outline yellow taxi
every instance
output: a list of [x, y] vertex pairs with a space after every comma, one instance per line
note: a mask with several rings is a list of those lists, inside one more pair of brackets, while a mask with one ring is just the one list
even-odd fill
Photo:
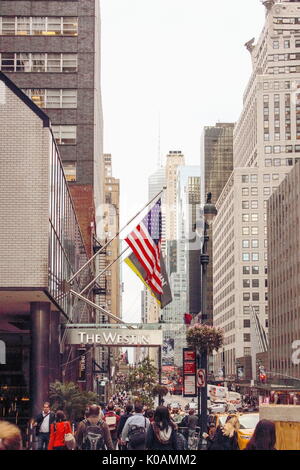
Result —
[[[234, 415], [238, 416], [240, 424], [240, 428], [238, 432], [238, 445], [240, 450], [245, 449], [247, 445], [253, 434], [255, 428], [259, 420], [259, 413], [249, 413], [241, 414], [237, 413]], [[216, 416], [216, 426], [220, 425], [222, 426], [225, 424], [228, 414], [220, 414]]]

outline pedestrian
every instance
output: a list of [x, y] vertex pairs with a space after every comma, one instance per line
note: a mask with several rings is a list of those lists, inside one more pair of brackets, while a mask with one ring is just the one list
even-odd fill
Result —
[[146, 448], [149, 450], [177, 450], [177, 443], [176, 430], [177, 428], [173, 421], [170, 419], [169, 410], [165, 406], [160, 406], [156, 408], [154, 415], [154, 422], [150, 426], [147, 432], [146, 443]]
[[70, 422], [66, 420], [66, 416], [62, 410], [57, 410], [55, 417], [55, 422], [50, 425], [50, 437], [49, 441], [48, 450], [68, 450], [65, 441], [65, 434], [72, 434], [72, 431]]
[[50, 434], [50, 426], [55, 420], [55, 413], [51, 411], [49, 402], [45, 402], [43, 406], [42, 412], [35, 418], [36, 434], [38, 438], [38, 450], [47, 450], [49, 442]]
[[129, 417], [133, 416], [133, 412], [132, 414], [133, 409], [133, 405], [130, 403], [126, 405], [125, 411], [126, 412], [121, 415], [117, 430], [118, 446], [120, 450], [126, 450], [127, 448], [127, 443], [123, 444], [122, 446], [121, 442], [121, 438], [122, 432], [126, 422]]
[[276, 436], [276, 431], [274, 422], [267, 420], [262, 419], [258, 422], [251, 438], [247, 445], [245, 450], [275, 450]]
[[120, 416], [116, 414], [114, 410], [115, 408], [114, 403], [110, 401], [107, 407], [107, 411], [104, 417], [104, 421], [105, 421], [109, 428], [112, 440], [115, 449], [118, 440], [117, 433], [118, 425], [120, 420]]
[[100, 409], [100, 406], [93, 404], [88, 408], [87, 416], [84, 420], [79, 423], [75, 436], [77, 445], [78, 448], [82, 450], [104, 450], [105, 448], [109, 450], [114, 450], [110, 432], [108, 426], [103, 419], [103, 415]]
[[217, 429], [215, 423], [211, 423], [208, 427], [208, 433], [203, 433], [203, 437], [206, 439], [207, 443], [207, 450], [211, 450], [212, 444], [213, 446], [214, 439]]
[[237, 416], [233, 415], [229, 415], [226, 420], [224, 427], [218, 427], [216, 432], [212, 443], [209, 450], [239, 450], [237, 436], [237, 432], [239, 428], [239, 421]]
[[0, 421], [0, 450], [22, 450], [22, 437], [20, 429], [15, 425], [6, 421]]
[[150, 422], [150, 423], [154, 422], [154, 410], [149, 409], [148, 408], [144, 414], [144, 416], [148, 418]]
[[150, 426], [150, 422], [149, 419], [143, 416], [143, 405], [138, 400], [134, 405], [134, 415], [128, 418], [123, 429], [121, 437], [121, 444], [124, 445], [127, 443], [127, 450], [141, 450], [145, 449], [147, 432]]

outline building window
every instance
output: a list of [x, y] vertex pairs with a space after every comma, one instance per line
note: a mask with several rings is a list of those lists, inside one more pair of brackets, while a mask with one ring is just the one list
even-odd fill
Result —
[[272, 165], [272, 159], [265, 159], [265, 167], [271, 167]]
[[243, 314], [246, 315], [250, 314], [250, 307], [248, 306], [243, 306]]
[[272, 174], [272, 180], [275, 181], [279, 180], [279, 174]]
[[242, 209], [249, 209], [249, 201], [242, 201]]
[[77, 90], [67, 89], [50, 89], [44, 90], [30, 89], [26, 89], [22, 91], [24, 91], [39, 107], [44, 108], [67, 108], [71, 109], [73, 108], [77, 108]]
[[244, 183], [248, 183], [249, 181], [249, 175], [242, 175], [242, 182]]
[[243, 279], [243, 288], [250, 288], [250, 280], [248, 279]]
[[65, 172], [66, 179], [68, 182], [72, 182], [76, 181], [76, 162], [69, 162], [65, 161], [67, 162], [63, 162], [64, 174]]
[[242, 260], [245, 261], [250, 261], [250, 254], [248, 253], [243, 253], [242, 256]]
[[251, 195], [254, 196], [258, 195], [258, 188], [256, 187], [252, 187], [251, 190]]
[[285, 49], [290, 48], [290, 40], [284, 40], [284, 48], [287, 48]]
[[36, 16], [32, 17], [4, 17], [0, 17], [0, 35], [19, 35], [24, 36], [28, 35], [37, 36], [52, 36], [56, 35], [63, 36], [78, 36], [78, 17], [40, 17]]
[[252, 261], [259, 261], [259, 253], [254, 252], [253, 254], [252, 252]]
[[251, 348], [249, 347], [244, 347], [244, 356], [251, 356]]
[[[258, 288], [259, 286], [259, 279], [252, 279], [252, 287], [254, 288]], [[259, 300], [258, 298], [257, 300]]]
[[249, 333], [244, 333], [244, 342], [249, 342], [252, 340], [250, 339], [251, 337]]
[[271, 194], [271, 188], [269, 187], [264, 187], [263, 192], [264, 195], [267, 196]]
[[242, 221], [245, 222], [249, 222], [249, 214], [242, 214]]
[[249, 227], [243, 227], [242, 230], [242, 235], [248, 235], [250, 234], [250, 230]]
[[257, 174], [252, 174], [251, 176], [250, 174], [250, 179], [251, 183], [257, 183], [258, 179], [258, 178]]
[[252, 300], [255, 301], [259, 301], [259, 293], [257, 292], [252, 292]]
[[274, 40], [273, 43], [273, 49], [279, 49], [279, 41], [278, 40]]
[[258, 235], [258, 226], [255, 226], [251, 227], [251, 234], [254, 235]]
[[253, 222], [257, 222], [258, 220], [258, 214], [251, 214], [251, 221]]
[[249, 248], [250, 246], [250, 241], [248, 240], [243, 240], [242, 243], [242, 247], [245, 248]]
[[243, 322], [244, 328], [250, 328], [250, 319], [244, 319]]
[[242, 188], [242, 195], [244, 196], [248, 196], [249, 194], [249, 188]]
[[252, 274], [255, 274], [253, 275], [259, 274], [259, 266], [252, 266]]
[[52, 128], [55, 139], [58, 145], [72, 145], [76, 144], [76, 136], [77, 126], [61, 125], [59, 126], [53, 125]]
[[257, 239], [252, 239], [251, 245], [252, 243], [252, 248], [258, 248], [259, 246], [259, 240]]
[[265, 154], [269, 154], [272, 153], [272, 147], [270, 146], [265, 146]]
[[250, 273], [250, 266], [243, 266], [243, 274], [245, 275], [249, 275]]
[[248, 292], [244, 292], [243, 295], [243, 301], [249, 301], [250, 299], [250, 293]]
[[266, 182], [270, 182], [270, 174], [264, 174], [263, 177], [263, 181]]
[[251, 209], [258, 209], [258, 200], [252, 200], [251, 203]]

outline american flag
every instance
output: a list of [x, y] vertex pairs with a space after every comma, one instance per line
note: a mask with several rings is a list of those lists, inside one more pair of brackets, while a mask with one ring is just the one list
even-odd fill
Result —
[[149, 212], [131, 233], [124, 239], [128, 244], [146, 271], [146, 282], [153, 291], [159, 294], [163, 293], [160, 262], [161, 246], [162, 219], [161, 212], [161, 199], [159, 199]]

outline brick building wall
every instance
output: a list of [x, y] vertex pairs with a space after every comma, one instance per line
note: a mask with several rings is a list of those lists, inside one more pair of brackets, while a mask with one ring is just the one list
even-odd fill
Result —
[[0, 145], [0, 185], [1, 191], [0, 220], [5, 220], [5, 224], [0, 223], [0, 287], [48, 287], [48, 243], [49, 221], [47, 215], [49, 211], [49, 150], [51, 134], [48, 127], [43, 127], [41, 119], [9, 89], [0, 80], [0, 120], [1, 138], [6, 142], [5, 146]]

